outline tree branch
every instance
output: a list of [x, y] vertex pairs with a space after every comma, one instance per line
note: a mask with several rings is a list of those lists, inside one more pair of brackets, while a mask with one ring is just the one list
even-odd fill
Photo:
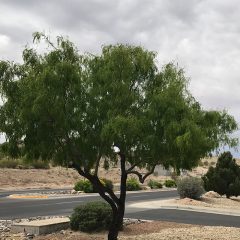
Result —
[[130, 170], [131, 171], [137, 166], [139, 162], [134, 164], [130, 167], [130, 168], [126, 170], [127, 174]]
[[101, 155], [99, 154], [98, 158], [97, 158], [94, 172], [94, 175], [97, 176], [98, 174], [99, 164], [100, 166]]
[[127, 174], [134, 174], [138, 176], [140, 183], [144, 183], [145, 179], [154, 172], [154, 170], [156, 166], [157, 165], [153, 165], [153, 166], [149, 172], [148, 172], [144, 175], [137, 171], [127, 171]]
[[[98, 187], [97, 189], [100, 196], [104, 198], [110, 205], [109, 201], [107, 201], [107, 197], [108, 198], [111, 199], [117, 206], [119, 203], [119, 199], [114, 193], [112, 190], [104, 186], [101, 182], [98, 177], [89, 173], [89, 171], [83, 170], [81, 168], [78, 164], [74, 163], [72, 163], [72, 167], [77, 170], [80, 175], [86, 178], [94, 185]], [[105, 194], [106, 191], [110, 197], [110, 198]]]
[[[119, 200], [115, 194], [105, 187], [102, 184], [98, 178], [98, 177], [92, 175], [88, 172], [86, 172], [83, 170], [81, 168], [78, 164], [73, 162], [72, 165], [73, 168], [77, 170], [80, 175], [86, 178], [93, 184], [97, 186], [98, 186], [98, 190], [97, 188], [99, 194], [105, 201], [109, 203], [112, 208], [113, 211], [117, 211], [117, 206], [119, 202]], [[105, 193], [106, 191], [109, 195], [108, 197]]]

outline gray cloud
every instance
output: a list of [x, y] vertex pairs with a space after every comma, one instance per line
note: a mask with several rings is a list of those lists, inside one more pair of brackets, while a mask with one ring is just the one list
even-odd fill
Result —
[[240, 24], [239, 20], [240, 8], [238, 0], [159, 0], [117, 0], [113, 1], [107, 0], [67, 0], [36, 1], [26, 0], [1, 0], [0, 5], [0, 57], [20, 61], [21, 57], [21, 52], [26, 43], [32, 43], [32, 32], [44, 30], [54, 36], [59, 35], [67, 35], [78, 47], [82, 51], [99, 52], [103, 44], [120, 43], [140, 44], [150, 50], [158, 52], [158, 61], [160, 66], [165, 63], [174, 60], [185, 69], [187, 76], [191, 78], [190, 88], [194, 96], [208, 109], [228, 109], [240, 123], [239, 107], [240, 103], [240, 79]]

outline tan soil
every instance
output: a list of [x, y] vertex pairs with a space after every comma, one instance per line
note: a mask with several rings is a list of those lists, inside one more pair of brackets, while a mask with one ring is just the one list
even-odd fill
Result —
[[[52, 167], [49, 169], [6, 169], [8, 168], [0, 169], [0, 190], [13, 189], [41, 188], [56, 188], [73, 187], [77, 180], [84, 179], [74, 169], [59, 167]], [[109, 171], [103, 169], [99, 169], [99, 176], [102, 178], [107, 178], [111, 180], [115, 183], [118, 183], [120, 179], [120, 169], [115, 167], [110, 169]], [[154, 179], [164, 181], [167, 177], [158, 176], [160, 177], [151, 176], [151, 179]]]
[[55, 167], [47, 170], [41, 169], [0, 169], [0, 189], [15, 189], [38, 188], [55, 188], [68, 187], [72, 187], [73, 185], [80, 178], [79, 174], [75, 170], [58, 167]]

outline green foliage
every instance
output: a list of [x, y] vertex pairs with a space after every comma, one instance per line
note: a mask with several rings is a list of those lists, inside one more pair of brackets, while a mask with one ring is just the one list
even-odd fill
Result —
[[148, 186], [152, 189], [158, 189], [163, 187], [161, 183], [161, 182], [150, 179], [148, 183]]
[[177, 184], [177, 190], [180, 196], [180, 198], [184, 198], [199, 199], [204, 192], [203, 183], [201, 179], [194, 177], [185, 177], [181, 179], [178, 179]]
[[164, 185], [169, 188], [172, 188], [177, 186], [176, 182], [175, 181], [170, 179], [171, 180], [165, 180]]
[[72, 230], [79, 230], [85, 232], [95, 232], [108, 229], [111, 222], [112, 216], [111, 208], [108, 204], [101, 202], [89, 202], [89, 203], [79, 206], [75, 208], [73, 213], [70, 218], [70, 226]]
[[76, 191], [82, 191], [86, 193], [93, 193], [94, 191], [93, 192], [93, 187], [89, 180], [80, 180], [75, 184], [74, 189]]
[[137, 179], [135, 178], [131, 178], [127, 180], [126, 187], [127, 191], [137, 191], [142, 189]]
[[240, 194], [240, 166], [237, 165], [230, 152], [225, 152], [219, 156], [215, 169], [212, 165], [208, 170], [208, 172], [203, 176], [204, 186], [207, 192], [208, 191], [212, 190], [222, 195], [226, 194], [227, 197], [234, 196], [239, 196]]

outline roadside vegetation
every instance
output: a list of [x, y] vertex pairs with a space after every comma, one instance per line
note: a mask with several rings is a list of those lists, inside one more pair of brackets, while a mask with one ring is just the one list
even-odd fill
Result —
[[70, 226], [72, 230], [78, 230], [91, 233], [105, 230], [109, 230], [109, 228], [112, 218], [112, 214], [111, 207], [106, 203], [102, 202], [98, 201], [100, 202], [90, 202], [84, 205], [81, 205], [75, 208], [73, 213], [70, 218]]
[[[93, 185], [88, 179], [83, 179], [85, 180], [79, 180], [79, 181], [75, 183], [74, 188], [75, 191], [81, 191], [87, 193], [94, 193], [98, 192], [97, 189], [95, 189]], [[103, 185], [107, 188], [113, 191], [113, 182], [111, 180], [103, 178], [100, 179], [100, 180]]]
[[197, 199], [197, 200], [201, 198], [201, 196], [205, 191], [204, 189], [202, 180], [198, 178], [194, 177], [184, 177], [177, 180], [177, 190], [179, 194], [180, 198], [186, 198]]
[[16, 159], [9, 157], [4, 157], [0, 159], [0, 168], [4, 168], [21, 169], [49, 169], [50, 167], [50, 166], [49, 162], [44, 161], [40, 160], [31, 161], [31, 162], [25, 160], [21, 158], [20, 159]]
[[159, 189], [163, 187], [162, 183], [159, 181], [154, 180], [150, 179], [148, 183], [148, 186], [152, 189]]
[[174, 180], [168, 179], [170, 180], [166, 180], [164, 183], [165, 187], [172, 188], [176, 187], [177, 185], [176, 181]]

